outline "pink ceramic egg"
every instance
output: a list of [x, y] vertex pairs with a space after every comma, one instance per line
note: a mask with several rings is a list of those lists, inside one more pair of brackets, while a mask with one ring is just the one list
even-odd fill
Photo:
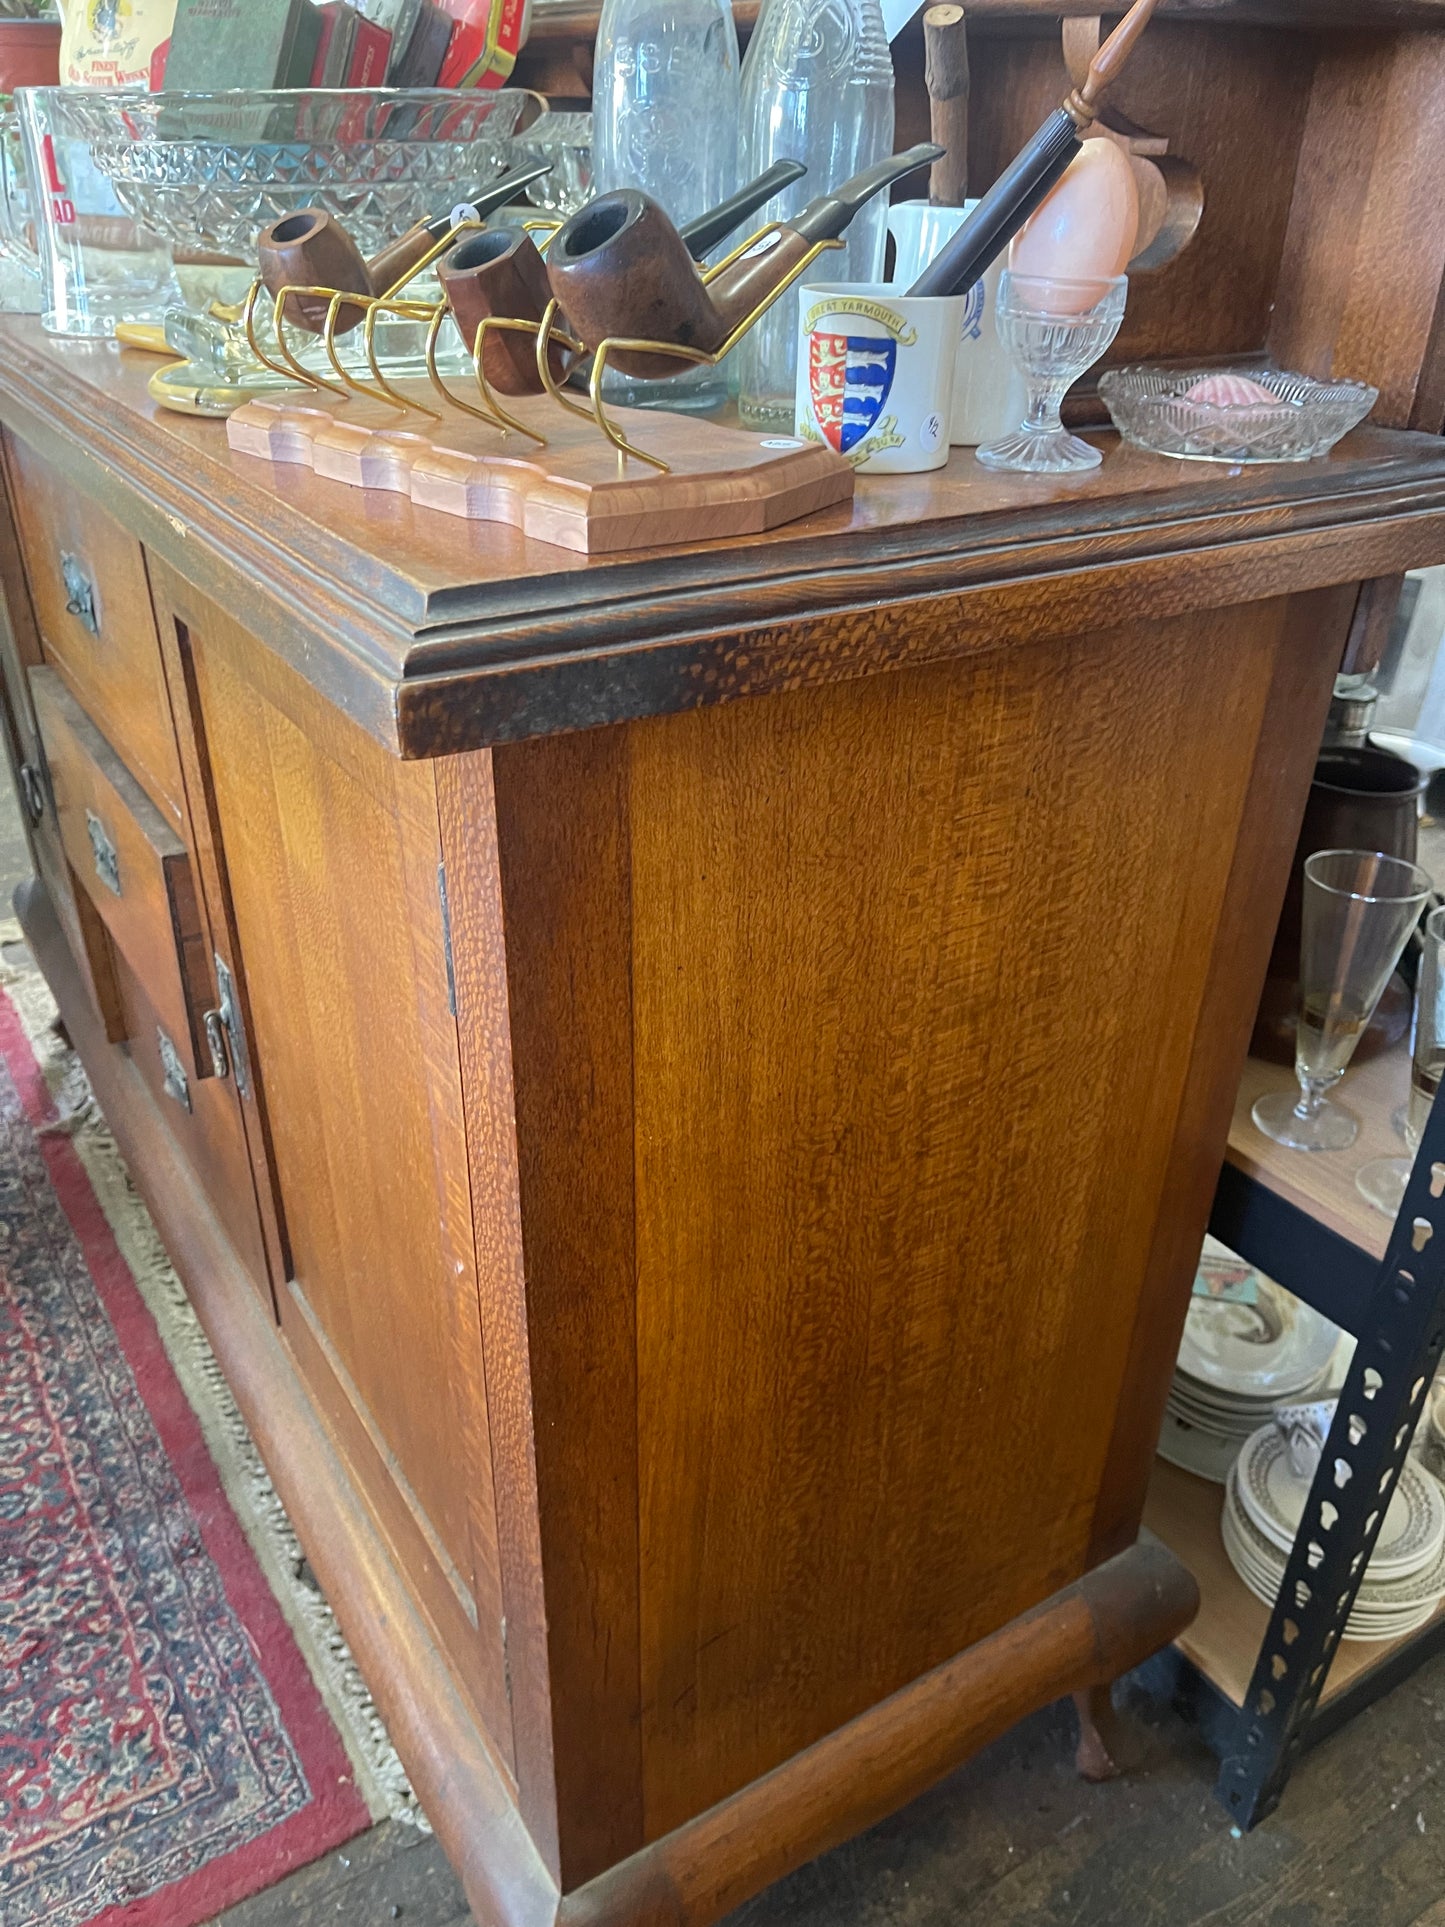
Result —
[[1261, 384], [1247, 377], [1225, 372], [1200, 378], [1186, 392], [1184, 399], [1190, 402], [1218, 407], [1275, 406], [1279, 399]]
[[[1055, 283], [1096, 283], [1123, 273], [1134, 252], [1139, 222], [1139, 195], [1128, 158], [1111, 139], [1089, 138], [1053, 189], [1015, 237], [1010, 248], [1009, 265], [1013, 274]], [[1098, 288], [1054, 286], [1047, 292], [1046, 305], [1057, 313], [1079, 313], [1093, 306], [1101, 296]]]

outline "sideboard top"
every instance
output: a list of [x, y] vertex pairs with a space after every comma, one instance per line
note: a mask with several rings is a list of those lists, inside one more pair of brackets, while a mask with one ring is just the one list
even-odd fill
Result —
[[[476, 524], [231, 452], [222, 423], [167, 413], [146, 394], [153, 359], [106, 344], [57, 343], [26, 317], [0, 317], [0, 418], [202, 590], [216, 598], [335, 703], [403, 755], [425, 755], [677, 709], [774, 687], [843, 677], [1202, 603], [1220, 606], [1445, 560], [1445, 441], [1429, 435], [1362, 428], [1320, 463], [1242, 470], [1152, 457], [1107, 439], [1107, 461], [1094, 475], [1065, 481], [985, 473], [964, 450], [933, 475], [862, 480], [855, 500], [764, 536], [587, 559], [493, 524]], [[927, 621], [890, 622], [890, 604], [933, 598]]]

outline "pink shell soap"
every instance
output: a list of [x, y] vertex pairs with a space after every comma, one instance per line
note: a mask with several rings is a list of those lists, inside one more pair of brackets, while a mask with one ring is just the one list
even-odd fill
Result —
[[[1139, 197], [1132, 169], [1125, 153], [1109, 138], [1087, 139], [1063, 175], [1012, 241], [1009, 259], [1010, 272], [1052, 284], [1040, 302], [1057, 313], [1082, 313], [1102, 298], [1098, 283], [1123, 273], [1135, 250], [1139, 221]], [[1069, 288], [1069, 281], [1096, 285]]]
[[1261, 384], [1249, 378], [1235, 374], [1220, 373], [1200, 378], [1186, 392], [1183, 399], [1193, 403], [1217, 407], [1230, 408], [1278, 405], [1279, 398]]

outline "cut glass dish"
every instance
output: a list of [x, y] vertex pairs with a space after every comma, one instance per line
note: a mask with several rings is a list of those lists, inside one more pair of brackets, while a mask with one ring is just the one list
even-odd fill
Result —
[[1370, 413], [1379, 394], [1376, 388], [1354, 381], [1323, 382], [1298, 374], [1258, 368], [1228, 370], [1266, 388], [1275, 399], [1270, 403], [1226, 406], [1187, 400], [1187, 392], [1204, 377], [1220, 371], [1203, 368], [1185, 370], [1131, 366], [1108, 371], [1099, 380], [1099, 391], [1123, 439], [1152, 452], [1181, 458], [1244, 464], [1301, 461], [1325, 455]]

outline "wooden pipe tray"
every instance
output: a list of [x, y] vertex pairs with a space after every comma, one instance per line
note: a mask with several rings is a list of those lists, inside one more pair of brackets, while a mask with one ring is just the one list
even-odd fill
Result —
[[[651, 410], [611, 409], [608, 413], [628, 439], [671, 464], [667, 474], [630, 458], [619, 473], [619, 456], [594, 423], [563, 410], [544, 395], [508, 401], [509, 410], [547, 439], [544, 447], [461, 414], [441, 422], [365, 399], [320, 395], [257, 397], [229, 416], [228, 437], [232, 450], [276, 463], [309, 465], [320, 476], [354, 487], [405, 494], [419, 505], [465, 518], [510, 524], [534, 538], [588, 555], [760, 533], [851, 498], [855, 481], [850, 465], [830, 448], [782, 436], [763, 436], [700, 419]], [[435, 396], [428, 384], [397, 383], [398, 392], [428, 404]]]

